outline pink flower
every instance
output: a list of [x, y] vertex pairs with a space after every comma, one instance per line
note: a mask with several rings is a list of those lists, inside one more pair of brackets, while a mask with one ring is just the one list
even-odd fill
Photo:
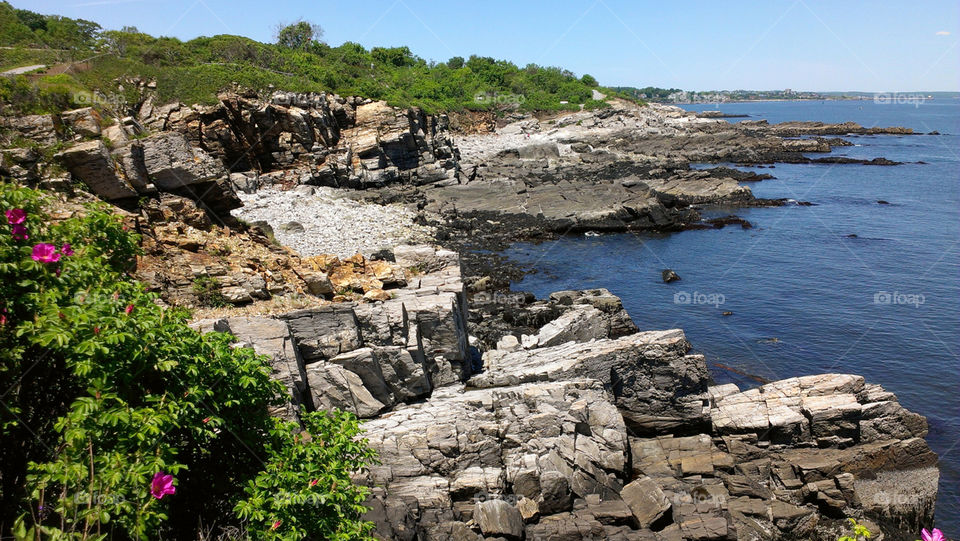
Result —
[[924, 528], [921, 536], [923, 541], [946, 541], [945, 537], [941, 530], [934, 528], [931, 532]]
[[316, 479], [311, 480], [309, 484], [311, 488], [312, 487], [316, 486], [318, 484], [318, 480]]
[[5, 213], [6, 218], [9, 225], [14, 225], [21, 224], [25, 221], [26, 217], [26, 212], [22, 209], [13, 209], [11, 210], [7, 210]]
[[54, 263], [60, 260], [61, 254], [57, 253], [57, 249], [53, 244], [41, 243], [33, 246], [32, 259], [35, 261], [43, 263]]
[[70, 256], [74, 255], [74, 251], [69, 243], [64, 243], [61, 247], [61, 253], [65, 256]]
[[129, 315], [130, 314], [132, 313], [134, 309], [134, 305], [130, 304], [125, 308], [125, 313]]
[[12, 237], [16, 240], [26, 240], [30, 237], [25, 226], [18, 224], [12, 227], [11, 231]]
[[275, 530], [279, 528], [281, 524], [282, 521], [281, 520], [277, 520], [272, 524], [271, 529], [271, 530]]
[[155, 498], [160, 499], [166, 495], [174, 495], [176, 491], [176, 488], [173, 484], [174, 476], [160, 471], [154, 475], [151, 484], [151, 493]]

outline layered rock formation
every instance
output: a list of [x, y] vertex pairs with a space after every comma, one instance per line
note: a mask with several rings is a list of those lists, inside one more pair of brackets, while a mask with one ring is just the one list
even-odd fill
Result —
[[900, 406], [892, 394], [858, 376], [834, 374], [793, 378], [742, 391], [733, 385], [712, 386], [704, 358], [693, 353], [681, 330], [637, 332], [616, 297], [603, 290], [557, 292], [549, 301], [513, 298], [510, 318], [489, 309], [498, 299], [479, 299], [502, 323], [477, 326], [484, 354], [468, 346], [466, 301], [457, 254], [425, 246], [396, 248], [393, 255], [398, 266], [419, 271], [389, 299], [369, 304], [342, 303], [265, 318], [228, 318], [197, 323], [199, 328], [231, 332], [242, 343], [270, 356], [275, 375], [292, 394], [289, 404], [275, 413], [295, 420], [302, 410], [341, 408], [366, 418], [365, 435], [381, 460], [356, 479], [373, 487], [368, 515], [381, 539], [638, 539], [642, 540], [721, 539], [836, 539], [849, 515], [892, 538], [931, 522], [938, 482], [937, 458], [925, 443], [926, 420]]
[[[354, 259], [351, 266], [340, 265], [326, 279], [335, 287], [368, 285], [372, 291], [381, 291], [388, 284], [399, 287], [382, 296], [374, 303], [341, 302], [269, 316], [221, 318], [197, 321], [197, 329], [232, 333], [241, 342], [270, 357], [275, 377], [286, 385], [291, 394], [290, 405], [277, 413], [294, 420], [303, 409], [340, 409], [352, 412], [363, 418], [373, 417], [399, 404], [418, 400], [428, 395], [433, 388], [465, 381], [473, 371], [466, 330], [466, 298], [459, 270], [459, 257], [455, 253], [424, 246], [395, 248], [393, 263]], [[403, 269], [415, 269], [408, 278]]]
[[143, 123], [150, 129], [181, 132], [195, 145], [221, 160], [234, 175], [233, 179], [242, 189], [249, 190], [263, 184], [307, 184], [323, 186], [362, 188], [403, 182], [417, 185], [457, 180], [459, 155], [448, 134], [446, 116], [427, 116], [420, 108], [400, 109], [367, 99], [324, 94], [299, 94], [278, 92], [263, 101], [254, 95], [223, 94], [218, 105], [204, 107], [173, 104], [156, 107], [149, 100], [140, 110]]

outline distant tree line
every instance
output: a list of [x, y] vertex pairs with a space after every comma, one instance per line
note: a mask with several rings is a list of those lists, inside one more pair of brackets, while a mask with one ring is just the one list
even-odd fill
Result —
[[[183, 42], [175, 38], [149, 36], [131, 25], [120, 30], [105, 30], [93, 22], [16, 9], [6, 2], [0, 2], [0, 46], [17, 48], [0, 52], [0, 67], [28, 64], [34, 57], [40, 64], [46, 56], [32, 49], [65, 49], [81, 52], [83, 58], [102, 53], [106, 56], [92, 60], [90, 69], [31, 80], [29, 84], [7, 78], [0, 82], [0, 97], [6, 101], [16, 96], [22, 109], [45, 110], [64, 106], [63, 97], [81, 90], [115, 90], [117, 77], [132, 76], [157, 80], [160, 97], [190, 103], [213, 103], [218, 92], [235, 83], [260, 91], [272, 87], [299, 92], [323, 91], [381, 99], [397, 106], [420, 106], [430, 111], [510, 109], [552, 110], [605, 107], [605, 102], [592, 100], [592, 89], [598, 88], [598, 81], [588, 73], [580, 77], [565, 69], [531, 64], [523, 66], [485, 56], [454, 57], [443, 63], [418, 58], [407, 46], [366, 48], [350, 41], [334, 47], [322, 41], [323, 28], [303, 19], [275, 28], [275, 43], [263, 43], [240, 36], [218, 35]], [[522, 96], [522, 100], [501, 99], [505, 96]]]

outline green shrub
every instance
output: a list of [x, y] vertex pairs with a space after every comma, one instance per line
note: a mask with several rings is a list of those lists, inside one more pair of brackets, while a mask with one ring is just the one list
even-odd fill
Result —
[[[261, 527], [249, 531], [254, 539], [293, 540], [307, 538], [333, 541], [370, 538], [372, 524], [359, 519], [366, 510], [363, 504], [367, 496], [366, 488], [352, 485], [350, 474], [374, 460], [374, 454], [366, 445], [366, 441], [356, 439], [361, 430], [355, 416], [344, 412], [326, 413], [315, 412], [304, 416], [305, 434], [294, 434], [278, 420], [266, 467], [245, 489], [247, 499], [238, 503], [235, 509], [238, 515]], [[303, 445], [307, 439], [312, 445]]]
[[217, 308], [227, 306], [229, 303], [220, 291], [220, 286], [216, 279], [208, 276], [202, 276], [195, 279], [192, 285], [192, 290], [195, 295], [202, 306]]
[[[90, 206], [82, 216], [52, 224], [44, 214], [42, 197], [33, 190], [0, 184], [0, 207], [4, 212], [22, 209], [25, 218], [0, 216], [0, 386], [4, 392], [0, 407], [0, 523], [13, 531], [0, 531], [0, 537], [78, 539], [196, 539], [200, 529], [236, 527], [260, 538], [263, 522], [284, 521], [269, 535], [293, 540], [305, 532], [331, 538], [370, 529], [358, 519], [364, 490], [350, 485], [348, 473], [364, 466], [372, 456], [362, 441], [355, 441], [356, 421], [346, 413], [307, 415], [307, 431], [317, 437], [299, 437], [301, 426], [269, 417], [268, 408], [283, 403], [284, 387], [271, 379], [268, 361], [247, 348], [231, 348], [232, 337], [220, 333], [200, 334], [187, 326], [188, 312], [164, 308], [129, 275], [139, 250], [138, 238], [103, 206]], [[322, 522], [296, 518], [296, 508], [248, 493], [252, 483], [266, 491], [265, 474], [279, 487], [292, 492], [296, 480], [307, 476], [331, 482], [310, 487], [337, 504], [325, 507]], [[152, 479], [159, 474], [174, 476], [175, 494], [151, 494]], [[295, 464], [281, 457], [310, 456], [312, 465]]]

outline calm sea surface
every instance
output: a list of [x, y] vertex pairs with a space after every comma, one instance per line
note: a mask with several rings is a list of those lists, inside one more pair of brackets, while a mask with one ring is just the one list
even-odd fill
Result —
[[[856, 146], [836, 148], [833, 155], [927, 163], [889, 167], [850, 165], [785, 165], [754, 170], [773, 174], [777, 179], [750, 184], [756, 196], [810, 201], [817, 206], [733, 210], [754, 224], [748, 231], [739, 227], [668, 234], [618, 234], [595, 237], [571, 236], [538, 245], [516, 244], [506, 254], [539, 270], [512, 287], [544, 296], [555, 290], [604, 287], [619, 295], [640, 329], [683, 328], [696, 351], [705, 354], [717, 382], [735, 382], [743, 389], [758, 384], [744, 373], [772, 380], [823, 372], [858, 373], [896, 393], [905, 406], [926, 416], [930, 424], [929, 444], [941, 457], [941, 477], [936, 524], [952, 538], [960, 534], [960, 244], [960, 101], [953, 99], [906, 103], [876, 103], [868, 101], [720, 103], [719, 110], [774, 122], [793, 120], [854, 121], [866, 126], [906, 126], [923, 133], [938, 131], [940, 136], [846, 136]], [[683, 280], [669, 284], [661, 283], [660, 270], [673, 268]], [[713, 104], [685, 106], [692, 110], [716, 109]], [[707, 215], [729, 213], [714, 208]]]

